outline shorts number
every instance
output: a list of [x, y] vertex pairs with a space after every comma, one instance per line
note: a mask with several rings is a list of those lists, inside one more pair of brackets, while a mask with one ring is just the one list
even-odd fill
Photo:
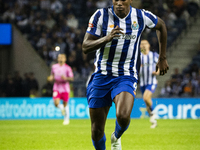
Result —
[[137, 84], [136, 81], [133, 85], [135, 92], [137, 89]]
[[151, 90], [154, 90], [155, 89], [155, 85], [152, 85]]

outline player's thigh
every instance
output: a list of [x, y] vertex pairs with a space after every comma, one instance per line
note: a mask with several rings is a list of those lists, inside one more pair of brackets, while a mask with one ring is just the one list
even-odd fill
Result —
[[60, 98], [56, 98], [55, 100], [54, 98], [54, 105], [57, 106], [58, 106], [60, 102]]
[[57, 91], [53, 91], [53, 97], [54, 103], [56, 107], [59, 105], [61, 97], [60, 93]]
[[129, 117], [132, 111], [133, 106], [134, 102], [134, 98], [132, 94], [128, 92], [123, 92], [119, 93], [119, 94], [115, 96], [114, 100], [116, 108], [116, 114], [117, 116], [121, 115], [119, 116]]

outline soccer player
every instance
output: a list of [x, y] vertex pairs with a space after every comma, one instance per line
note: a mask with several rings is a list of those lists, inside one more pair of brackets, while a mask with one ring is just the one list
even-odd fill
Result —
[[[61, 109], [61, 111], [64, 116], [64, 120], [63, 125], [68, 125], [70, 121], [69, 120], [70, 115], [69, 112], [69, 108], [67, 104], [68, 104], [70, 91], [70, 87], [69, 82], [74, 81], [73, 74], [71, 67], [65, 63], [66, 61], [66, 55], [64, 54], [59, 54], [58, 57], [58, 63], [53, 65], [52, 67], [51, 74], [49, 77], [49, 81], [53, 81], [54, 79], [53, 92], [53, 97], [55, 106]], [[63, 104], [60, 104], [60, 100], [62, 99], [63, 100]]]
[[87, 87], [87, 98], [89, 107], [91, 123], [92, 141], [96, 150], [105, 150], [106, 137], [104, 131], [107, 115], [112, 104], [112, 100], [115, 104], [116, 110], [116, 123], [115, 130], [111, 136], [111, 150], [121, 150], [121, 136], [128, 128], [130, 121], [130, 116], [132, 111], [137, 83], [140, 64], [140, 52], [139, 47], [141, 34], [146, 27], [156, 29], [160, 46], [160, 51], [159, 60], [156, 67], [160, 69], [160, 75], [167, 73], [168, 65], [166, 58], [166, 49], [167, 33], [165, 23], [158, 17], [148, 11], [137, 9], [131, 7], [132, 0], [112, 0], [114, 6], [106, 8], [99, 9], [91, 16], [87, 30], [83, 42], [82, 49], [85, 54], [96, 50], [95, 71], [92, 76]]
[[157, 122], [155, 118], [155, 113], [153, 113], [152, 100], [151, 101], [152, 95], [155, 91], [157, 86], [157, 82], [156, 75], [160, 74], [159, 73], [159, 68], [156, 72], [156, 64], [158, 61], [158, 59], [159, 55], [155, 52], [150, 51], [150, 45], [148, 41], [146, 40], [142, 40], [140, 45], [141, 55], [141, 59], [140, 78], [140, 87], [143, 97], [144, 102], [145, 100], [147, 112], [149, 113], [150, 119], [151, 124], [152, 122], [151, 128], [155, 128], [157, 126]]

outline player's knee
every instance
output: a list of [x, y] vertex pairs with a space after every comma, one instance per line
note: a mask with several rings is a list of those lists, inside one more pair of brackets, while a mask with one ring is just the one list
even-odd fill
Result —
[[125, 127], [129, 124], [130, 120], [130, 114], [126, 112], [122, 113], [117, 113], [116, 115], [118, 122], [120, 125]]
[[143, 99], [146, 103], [148, 100], [146, 99], [149, 99], [145, 96], [143, 96]]
[[92, 129], [92, 139], [96, 141], [100, 140], [102, 136], [103, 134], [104, 136], [104, 132], [103, 128], [95, 126], [93, 126]]

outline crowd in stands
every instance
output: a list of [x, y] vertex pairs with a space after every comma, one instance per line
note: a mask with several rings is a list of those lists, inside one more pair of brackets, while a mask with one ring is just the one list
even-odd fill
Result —
[[15, 73], [13, 74], [8, 74], [5, 79], [1, 82], [0, 83], [0, 97], [33, 97], [38, 96], [39, 85], [37, 79], [35, 77], [33, 72], [27, 73], [25, 73], [23, 77], [21, 76], [19, 71], [15, 71]]
[[[57, 55], [64, 52], [67, 56], [67, 63], [72, 67], [75, 77], [75, 81], [78, 81], [80, 78], [86, 80], [93, 70], [93, 63], [94, 53], [90, 53], [89, 55], [85, 55], [82, 51], [81, 46], [90, 16], [94, 13], [97, 8], [107, 7], [112, 5], [112, 0], [80, 0], [76, 1], [70, 0], [0, 0], [0, 22], [9, 22], [15, 24], [18, 28], [31, 44], [36, 51], [44, 60], [49, 67], [56, 62]], [[199, 0], [141, 0], [141, 6], [139, 7], [151, 11], [165, 21], [168, 31], [168, 45], [169, 47], [183, 29], [187, 28], [187, 20], [190, 16], [194, 16], [199, 6], [198, 4]], [[143, 37], [149, 40], [151, 44], [151, 48], [156, 51], [158, 51], [158, 44], [157, 42], [156, 33], [146, 29], [144, 33]]]
[[190, 64], [184, 69], [182, 73], [180, 73], [178, 68], [176, 68], [175, 67], [174, 72], [170, 79], [166, 81], [165, 86], [161, 90], [160, 96], [163, 97], [199, 97], [200, 95], [200, 43], [199, 41], [199, 46], [197, 46], [199, 49], [197, 55], [193, 57], [193, 58]]

